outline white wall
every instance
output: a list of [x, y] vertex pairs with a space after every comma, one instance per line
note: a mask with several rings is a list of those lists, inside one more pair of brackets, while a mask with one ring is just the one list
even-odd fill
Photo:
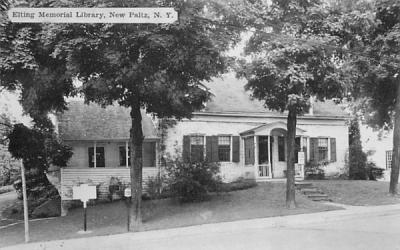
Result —
[[[216, 116], [210, 116], [203, 115], [196, 116], [191, 120], [184, 120], [178, 123], [173, 127], [168, 130], [167, 136], [165, 142], [166, 150], [164, 156], [168, 155], [173, 158], [177, 156], [176, 151], [181, 154], [182, 150], [183, 136], [196, 133], [207, 135], [229, 134], [237, 136], [242, 132], [263, 124], [280, 121], [286, 122], [286, 118], [260, 117]], [[334, 120], [298, 119], [298, 127], [307, 131], [306, 135], [312, 137], [329, 137], [336, 138], [337, 156], [337, 161], [326, 166], [326, 175], [334, 175], [344, 170], [346, 154], [348, 150], [348, 128], [344, 120]], [[250, 172], [252, 171], [254, 176], [254, 168], [248, 167], [244, 168], [244, 146], [241, 140], [240, 151], [240, 163], [225, 163], [221, 164], [221, 172], [230, 179], [237, 178], [236, 174]]]

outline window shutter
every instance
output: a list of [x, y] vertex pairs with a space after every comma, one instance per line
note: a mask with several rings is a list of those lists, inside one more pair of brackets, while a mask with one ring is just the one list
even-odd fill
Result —
[[190, 162], [190, 136], [183, 136], [183, 141], [182, 156], [183, 162]]
[[240, 160], [240, 137], [238, 136], [233, 136], [232, 139], [232, 161], [235, 162], [239, 162]]
[[88, 157], [89, 165], [87, 165], [91, 168], [95, 167], [94, 166], [93, 159], [94, 153], [94, 149], [93, 147], [89, 147], [88, 150]]
[[206, 157], [207, 161], [212, 162], [218, 162], [218, 136], [206, 136]]
[[319, 157], [318, 156], [319, 152], [318, 151], [318, 138], [310, 138], [310, 161], [313, 161], [318, 162]]
[[336, 160], [336, 140], [335, 138], [331, 138], [330, 140], [331, 154], [331, 160], [332, 162], [336, 162], [337, 158]]
[[218, 136], [213, 136], [211, 137], [212, 139], [212, 156], [211, 161], [213, 162], [217, 162], [219, 161], [218, 150]]
[[206, 136], [206, 160], [209, 162], [213, 162], [212, 157], [213, 157], [212, 150], [213, 150], [212, 145], [213, 147], [212, 142], [212, 136]]

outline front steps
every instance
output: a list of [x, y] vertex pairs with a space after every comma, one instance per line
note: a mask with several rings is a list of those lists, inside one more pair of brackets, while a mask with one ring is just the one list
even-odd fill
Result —
[[313, 184], [309, 182], [300, 181], [296, 181], [295, 184], [296, 188], [310, 199], [314, 201], [332, 201], [329, 197], [320, 190], [313, 186]]

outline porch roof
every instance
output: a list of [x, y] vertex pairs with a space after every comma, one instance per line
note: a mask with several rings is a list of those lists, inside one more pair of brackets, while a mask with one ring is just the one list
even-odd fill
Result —
[[[274, 123], [269, 123], [261, 125], [251, 129], [244, 131], [240, 133], [241, 136], [252, 135], [270, 135], [272, 131], [272, 130], [277, 129], [284, 130], [286, 133], [287, 129], [287, 124], [283, 122], [272, 122]], [[296, 135], [304, 135], [306, 131], [307, 130], [299, 129], [301, 128], [296, 128]]]
[[[129, 139], [129, 132], [131, 127], [130, 110], [117, 104], [108, 106], [104, 108], [96, 104], [92, 103], [88, 105], [83, 103], [83, 101], [71, 101], [68, 105], [68, 110], [57, 114], [58, 131], [59, 135], [62, 140], [71, 140], [82, 141], [95, 140], [99, 141], [114, 140], [125, 140]], [[154, 125], [150, 117], [142, 109], [142, 127], [145, 140], [150, 140], [159, 139], [156, 132]]]

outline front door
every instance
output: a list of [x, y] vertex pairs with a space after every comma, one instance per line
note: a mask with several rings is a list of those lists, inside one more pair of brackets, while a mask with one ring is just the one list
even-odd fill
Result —
[[259, 136], [258, 139], [258, 177], [262, 177], [271, 178], [272, 160], [272, 137], [268, 138], [268, 136]]

